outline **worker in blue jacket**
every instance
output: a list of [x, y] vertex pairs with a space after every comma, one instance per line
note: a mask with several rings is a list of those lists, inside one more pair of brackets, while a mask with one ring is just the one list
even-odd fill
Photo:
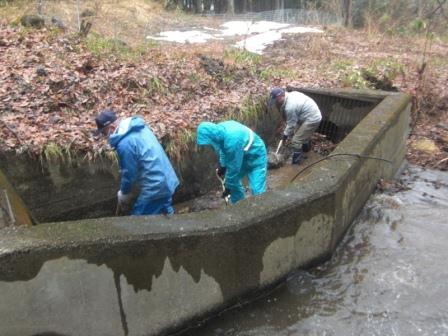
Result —
[[119, 207], [129, 204], [131, 190], [135, 183], [139, 182], [140, 192], [132, 210], [132, 215], [146, 215], [165, 214], [170, 215], [174, 213], [172, 205], [172, 197], [179, 182], [175, 172], [166, 154], [157, 139], [141, 117], [136, 116], [123, 119], [118, 119], [115, 113], [111, 110], [105, 110], [96, 117], [97, 131], [109, 137], [109, 143], [117, 152], [119, 159], [121, 174], [120, 188], [117, 194]]
[[203, 122], [199, 124], [197, 131], [197, 145], [211, 145], [219, 158], [218, 176], [224, 178], [225, 190], [222, 196], [224, 198], [230, 195], [230, 199], [233, 204], [245, 198], [243, 186], [241, 182], [242, 178], [247, 175], [251, 191], [253, 195], [261, 194], [266, 191], [267, 158], [266, 147], [262, 139], [249, 128], [235, 121], [227, 121], [216, 124], [209, 122]]

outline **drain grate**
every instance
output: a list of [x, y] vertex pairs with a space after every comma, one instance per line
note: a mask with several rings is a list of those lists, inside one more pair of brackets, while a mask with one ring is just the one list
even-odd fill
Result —
[[0, 226], [4, 226], [13, 225], [15, 224], [15, 218], [7, 192], [5, 189], [0, 189]]

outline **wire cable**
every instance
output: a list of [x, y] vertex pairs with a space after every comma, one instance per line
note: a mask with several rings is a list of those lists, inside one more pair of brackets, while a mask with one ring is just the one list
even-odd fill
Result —
[[389, 163], [392, 164], [392, 161], [387, 159], [359, 154], [353, 153], [337, 153], [335, 154], [331, 154], [312, 163], [307, 166], [301, 170], [291, 179], [289, 183], [291, 183], [302, 173], [309, 168], [320, 162], [333, 157], [340, 156], [353, 156], [359, 158], [374, 159], [384, 161]]

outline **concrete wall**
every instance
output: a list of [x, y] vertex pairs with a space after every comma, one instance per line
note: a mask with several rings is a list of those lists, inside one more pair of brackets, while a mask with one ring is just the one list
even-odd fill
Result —
[[187, 322], [230, 304], [243, 295], [248, 295], [285, 277], [290, 271], [328, 258], [370, 194], [379, 178], [391, 178], [403, 161], [410, 113], [410, 97], [402, 94], [363, 93], [357, 95], [382, 100], [338, 146], [335, 153], [350, 153], [384, 158], [392, 162], [341, 155], [318, 163], [305, 175], [283, 190], [274, 190], [222, 210], [180, 215], [168, 218], [162, 216], [105, 218], [73, 222], [43, 224], [31, 229], [3, 231], [0, 241], [0, 335], [10, 336], [39, 335], [153, 335], [162, 334], [180, 327]]
[[[11, 153], [0, 153], [0, 167], [25, 203], [33, 217], [38, 223], [102, 217], [114, 215], [116, 203], [116, 194], [119, 184], [119, 172], [117, 162], [104, 157], [100, 157], [93, 160], [86, 160], [83, 153], [73, 154], [69, 157], [63, 153], [63, 158], [48, 161], [43, 158], [39, 160], [24, 153], [19, 155]], [[174, 202], [183, 201], [206, 193], [220, 184], [210, 166], [210, 162], [217, 162], [215, 154], [208, 148], [197, 148], [194, 137], [183, 145], [189, 149], [183, 151], [180, 159], [172, 158], [172, 163], [181, 182], [174, 196]], [[255, 107], [260, 109], [256, 115], [250, 118], [244, 123], [251, 127], [266, 141], [271, 140], [280, 124], [280, 118], [279, 114], [266, 113], [266, 104], [261, 103]], [[238, 111], [234, 111], [234, 115], [238, 116]]]
[[32, 220], [25, 205], [20, 197], [16, 192], [12, 186], [8, 181], [0, 169], [0, 229], [7, 226], [12, 225], [17, 225], [32, 226]]

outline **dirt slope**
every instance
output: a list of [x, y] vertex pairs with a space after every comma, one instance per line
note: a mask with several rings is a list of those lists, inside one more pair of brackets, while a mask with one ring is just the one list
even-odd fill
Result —
[[[53, 28], [35, 30], [12, 26], [5, 22], [0, 25], [0, 150], [19, 150], [41, 155], [56, 145], [66, 150], [81, 150], [90, 155], [95, 155], [104, 149], [104, 143], [94, 138], [90, 132], [94, 127], [93, 118], [102, 108], [113, 107], [122, 115], [140, 114], [150, 123], [158, 137], [164, 141], [181, 138], [184, 130], [193, 130], [199, 121], [220, 119], [229, 109], [241, 108], [266, 95], [270, 86], [284, 85], [323, 87], [366, 87], [405, 91], [414, 95], [414, 127], [409, 143], [408, 158], [411, 162], [440, 169], [447, 169], [448, 137], [448, 78], [447, 43], [437, 38], [425, 45], [426, 39], [415, 37], [393, 37], [377, 33], [329, 28], [321, 35], [292, 35], [278, 42], [261, 57], [232, 49], [227, 42], [215, 41], [206, 45], [180, 45], [169, 43], [138, 43], [135, 38], [137, 29], [120, 30], [119, 40], [111, 27], [120, 25], [134, 15], [137, 26], [150, 17], [148, 3], [141, 6], [141, 14], [137, 13], [136, 2], [118, 1], [121, 11], [115, 11], [106, 0], [95, 16], [93, 32], [85, 39], [78, 38], [73, 30], [60, 31]], [[152, 27], [159, 22], [159, 29], [166, 27], [186, 27], [209, 20], [207, 26], [220, 23], [214, 20], [162, 12], [159, 7], [153, 10], [164, 15], [153, 15], [153, 23], [145, 26]]]

